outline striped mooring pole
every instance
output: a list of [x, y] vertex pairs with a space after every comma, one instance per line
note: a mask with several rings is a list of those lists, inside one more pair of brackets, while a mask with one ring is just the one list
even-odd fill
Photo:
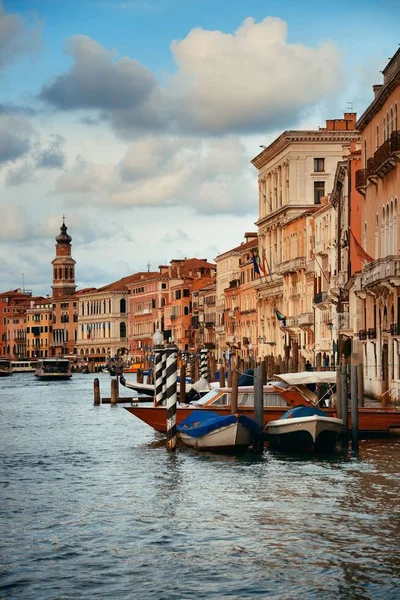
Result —
[[155, 361], [155, 371], [154, 384], [155, 388], [154, 401], [154, 406], [158, 406], [162, 404], [164, 398], [163, 397], [163, 356], [165, 352], [163, 347], [154, 347]]
[[200, 378], [203, 378], [208, 379], [208, 350], [205, 348], [200, 350]]
[[177, 398], [177, 347], [173, 346], [166, 349], [166, 357], [167, 366], [166, 370], [167, 374], [167, 385], [166, 389], [167, 399], [167, 449], [170, 451], [174, 451], [176, 447], [176, 420]]
[[164, 348], [164, 352], [162, 354], [162, 401], [165, 402], [166, 400], [167, 377], [167, 354]]

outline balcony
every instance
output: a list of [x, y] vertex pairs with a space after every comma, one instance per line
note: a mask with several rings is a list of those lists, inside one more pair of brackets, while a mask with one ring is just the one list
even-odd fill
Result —
[[390, 327], [390, 331], [391, 335], [395, 336], [399, 336], [400, 334], [400, 322], [396, 323], [392, 323]]
[[394, 285], [400, 285], [400, 256], [387, 256], [387, 257], [375, 260], [371, 263], [365, 266], [363, 272], [363, 283], [365, 287], [376, 285], [385, 280]]
[[375, 161], [374, 157], [372, 157], [367, 160], [366, 175], [367, 179], [369, 180], [376, 181], [377, 177], [375, 173]]
[[277, 270], [278, 274], [283, 275], [293, 272], [297, 272], [300, 269], [306, 268], [306, 257], [296, 257], [296, 258], [285, 261], [281, 263], [277, 266]]
[[307, 313], [301, 313], [298, 317], [298, 326], [302, 327], [303, 326], [309, 326], [314, 325], [314, 314], [311, 312]]
[[367, 337], [370, 339], [376, 339], [376, 329], [374, 328], [369, 328], [367, 331]]
[[298, 318], [296, 317], [286, 317], [286, 327], [288, 328], [293, 327], [297, 327], [298, 325]]
[[327, 292], [323, 291], [325, 292], [320, 292], [315, 295], [313, 301], [313, 303], [317, 305], [320, 304], [325, 303], [327, 300]]
[[382, 177], [395, 167], [398, 159], [397, 153], [400, 153], [400, 131], [393, 131], [389, 138], [377, 149], [374, 155], [375, 171], [377, 176]]
[[216, 327], [215, 326], [215, 322], [213, 321], [206, 321], [205, 323], [205, 327], [208, 329]]
[[365, 189], [367, 185], [367, 174], [366, 169], [361, 169], [356, 171], [355, 176], [355, 186], [358, 192], [365, 194]]
[[367, 331], [365, 330], [359, 330], [358, 335], [359, 340], [361, 341], [365, 341], [367, 338]]

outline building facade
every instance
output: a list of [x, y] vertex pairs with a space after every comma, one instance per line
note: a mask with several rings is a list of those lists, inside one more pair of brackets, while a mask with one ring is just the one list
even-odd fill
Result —
[[383, 83], [374, 87], [374, 98], [356, 124], [361, 134], [361, 168], [357, 173], [357, 190], [364, 195], [361, 211], [361, 231], [360, 242], [365, 253], [362, 271], [355, 284], [355, 292], [361, 303], [360, 311], [361, 319], [358, 335], [364, 367], [364, 385], [366, 394], [378, 398], [392, 388], [399, 387], [400, 373], [400, 221], [398, 217], [400, 186], [400, 114], [400, 50], [398, 50], [383, 71]]

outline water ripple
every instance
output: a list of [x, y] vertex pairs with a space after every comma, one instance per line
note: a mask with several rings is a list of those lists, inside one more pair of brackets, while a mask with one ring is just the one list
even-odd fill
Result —
[[[398, 547], [400, 536], [400, 509], [398, 504], [400, 440], [361, 442], [359, 458], [343, 453], [328, 457], [288, 456], [266, 451], [261, 458], [248, 454], [238, 457], [203, 454], [180, 448], [173, 456], [166, 451], [164, 438], [117, 406], [93, 407], [93, 376], [75, 375], [70, 382], [39, 383], [29, 374], [0, 380], [0, 518], [1, 538], [0, 597], [22, 600], [66, 600], [78, 598], [147, 599], [246, 599], [250, 598], [297, 599], [393, 600], [400, 597], [400, 573]], [[100, 378], [103, 391], [111, 384], [108, 375]]]

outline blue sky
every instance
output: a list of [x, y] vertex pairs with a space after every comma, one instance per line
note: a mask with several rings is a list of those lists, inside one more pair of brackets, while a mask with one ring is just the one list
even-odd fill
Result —
[[78, 286], [100, 285], [150, 266], [152, 270], [173, 258], [200, 256], [212, 260], [217, 254], [241, 243], [245, 231], [253, 230], [257, 214], [257, 174], [250, 163], [260, 144], [267, 144], [287, 128], [319, 127], [326, 119], [339, 117], [352, 101], [354, 110], [360, 115], [372, 99], [372, 84], [381, 82], [380, 72], [398, 48], [399, 0], [351, 2], [212, 0], [0, 0], [0, 210], [5, 217], [0, 225], [0, 290], [21, 286], [22, 272], [27, 286], [43, 294], [50, 290], [54, 241], [64, 213], [72, 238]]

